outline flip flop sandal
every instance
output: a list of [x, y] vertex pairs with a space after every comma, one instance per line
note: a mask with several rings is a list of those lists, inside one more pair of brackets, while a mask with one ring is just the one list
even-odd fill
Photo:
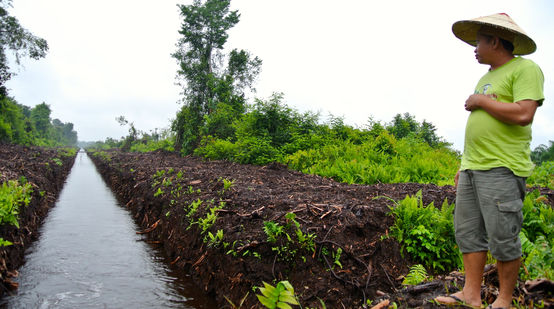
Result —
[[445, 296], [439, 296], [442, 297], [449, 298], [454, 300], [454, 302], [444, 302], [440, 301], [435, 298], [435, 299], [439, 304], [446, 305], [464, 305], [466, 304], [463, 300], [456, 296], [452, 295], [447, 295]]

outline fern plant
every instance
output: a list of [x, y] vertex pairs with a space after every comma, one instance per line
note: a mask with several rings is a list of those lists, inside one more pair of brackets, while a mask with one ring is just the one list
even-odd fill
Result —
[[273, 243], [277, 242], [277, 237], [282, 234], [284, 233], [284, 227], [279, 225], [279, 224], [272, 221], [265, 221], [263, 222], [264, 226], [263, 229], [267, 236], [267, 241]]
[[275, 287], [263, 281], [264, 287], [258, 288], [263, 295], [256, 295], [261, 304], [270, 309], [274, 309], [278, 308], [283, 309], [292, 309], [291, 305], [299, 305], [299, 304], [294, 294], [294, 289], [291, 284], [287, 281], [279, 281]]
[[418, 191], [415, 196], [408, 196], [403, 200], [399, 202], [395, 202], [395, 206], [391, 208], [391, 213], [395, 218], [395, 222], [390, 231], [392, 236], [397, 239], [402, 246], [403, 252], [407, 252], [417, 262], [434, 271], [445, 271], [458, 268], [462, 265], [461, 256], [455, 241], [453, 223], [453, 214], [454, 204], [450, 204], [445, 200], [440, 210], [435, 208], [432, 202], [426, 206], [422, 203], [422, 192]]
[[410, 268], [409, 272], [404, 279], [402, 283], [404, 285], [417, 285], [425, 281], [428, 277], [427, 272], [424, 266], [420, 264], [416, 264], [411, 267]]

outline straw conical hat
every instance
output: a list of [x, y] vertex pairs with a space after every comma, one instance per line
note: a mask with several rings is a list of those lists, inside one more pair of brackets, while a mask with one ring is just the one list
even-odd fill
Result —
[[452, 30], [456, 37], [473, 46], [476, 46], [476, 39], [478, 31], [484, 26], [488, 29], [493, 31], [495, 33], [490, 33], [498, 36], [503, 39], [510, 41], [514, 46], [513, 55], [524, 55], [533, 53], [536, 49], [536, 44], [506, 13], [499, 13], [497, 14], [475, 18], [476, 19], [458, 21], [452, 25]]

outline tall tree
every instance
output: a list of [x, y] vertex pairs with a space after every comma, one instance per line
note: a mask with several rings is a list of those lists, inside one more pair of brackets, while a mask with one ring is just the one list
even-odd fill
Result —
[[10, 69], [6, 52], [7, 50], [11, 50], [15, 57], [16, 64], [20, 64], [21, 58], [27, 56], [34, 59], [38, 59], [45, 57], [48, 47], [46, 40], [36, 36], [21, 26], [17, 18], [10, 16], [7, 9], [11, 6], [11, 0], [0, 0], [0, 96], [7, 96], [7, 90], [4, 83], [9, 80], [14, 74]]
[[28, 143], [30, 139], [25, 129], [25, 117], [21, 107], [12, 99], [8, 97], [0, 97], [0, 142], [11, 143]]
[[31, 109], [31, 120], [33, 124], [39, 138], [49, 139], [50, 135], [50, 130], [52, 127], [50, 115], [51, 115], [51, 111], [50, 106], [43, 102], [43, 103], [37, 105]]
[[[179, 32], [182, 36], [177, 43], [177, 51], [171, 55], [177, 60], [179, 66], [177, 77], [178, 83], [183, 87], [184, 103], [171, 128], [176, 132], [175, 149], [189, 154], [198, 144], [201, 130], [206, 121], [206, 117], [218, 109], [218, 105], [222, 103], [230, 105], [233, 110], [240, 113], [244, 107], [244, 88], [251, 88], [253, 82], [259, 71], [261, 60], [256, 57], [252, 58], [248, 52], [234, 50], [227, 56], [222, 52], [228, 37], [227, 31], [237, 24], [240, 16], [237, 11], [230, 11], [230, 0], [196, 0], [190, 5], [178, 5], [183, 20]], [[225, 67], [223, 59], [228, 59]]]
[[549, 142], [549, 146], [542, 144], [536, 147], [531, 153], [531, 157], [532, 161], [538, 165], [539, 165], [546, 161], [554, 161], [554, 141], [550, 140]]

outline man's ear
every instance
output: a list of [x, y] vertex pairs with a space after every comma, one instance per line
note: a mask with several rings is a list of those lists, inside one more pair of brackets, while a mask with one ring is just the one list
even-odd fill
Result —
[[491, 43], [494, 49], [496, 49], [500, 47], [501, 47], [501, 42], [499, 37], [495, 36], [493, 36], [491, 40]]

